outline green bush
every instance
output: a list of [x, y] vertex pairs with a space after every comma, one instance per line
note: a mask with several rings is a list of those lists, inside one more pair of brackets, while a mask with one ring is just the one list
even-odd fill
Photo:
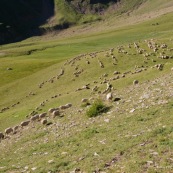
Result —
[[86, 113], [88, 117], [95, 117], [101, 114], [102, 113], [104, 113], [108, 111], [110, 109], [108, 107], [103, 104], [101, 100], [96, 100], [98, 101], [95, 101], [87, 111]]

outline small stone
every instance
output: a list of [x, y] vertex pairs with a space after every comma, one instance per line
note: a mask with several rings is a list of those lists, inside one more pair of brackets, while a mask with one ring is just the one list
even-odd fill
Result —
[[133, 113], [135, 111], [134, 107], [131, 111], [130, 109], [130, 113]]
[[152, 165], [153, 163], [153, 161], [147, 161], [147, 165]]
[[37, 168], [38, 167], [35, 167], [31, 168], [31, 170], [35, 171]]
[[105, 122], [108, 123], [111, 121], [108, 119], [104, 119]]
[[154, 153], [150, 153], [153, 155], [158, 155], [158, 152], [152, 152]]
[[30, 168], [27, 166], [25, 166], [24, 169], [27, 170]]
[[81, 157], [77, 160], [80, 161], [85, 159], [85, 157]]
[[54, 162], [54, 160], [49, 160], [48, 163], [50, 164]]
[[66, 152], [62, 152], [61, 155], [65, 155], [69, 153]]
[[95, 151], [94, 156], [99, 156]]

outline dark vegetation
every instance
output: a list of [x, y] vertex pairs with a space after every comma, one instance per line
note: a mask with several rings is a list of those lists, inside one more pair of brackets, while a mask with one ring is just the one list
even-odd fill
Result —
[[[97, 0], [85, 0], [87, 1], [81, 0], [42, 0], [17, 0], [19, 1], [11, 0], [1, 0], [0, 3], [0, 44], [2, 44], [17, 41], [35, 35], [40, 35], [47, 31], [47, 28], [41, 26], [47, 23], [51, 16], [63, 16], [56, 21], [50, 30], [59, 30], [70, 27], [70, 25], [78, 23], [79, 19], [85, 15], [100, 15], [104, 14], [105, 9], [106, 9], [112, 4], [117, 2], [117, 0], [103, 0], [105, 1]], [[94, 18], [90, 17], [87, 21], [88, 22]], [[83, 23], [87, 22], [84, 19]]]
[[102, 113], [106, 113], [109, 109], [110, 108], [105, 105], [104, 104], [101, 100], [96, 100], [91, 106], [88, 110], [87, 112], [87, 116], [90, 117], [95, 117], [102, 114]]
[[21, 39], [24, 37], [28, 37], [35, 34], [39, 34], [41, 31], [38, 30], [39, 26], [47, 21], [50, 17], [54, 15], [54, 0], [36, 0], [38, 1], [32, 0], [22, 0], [14, 1], [16, 0], [11, 0], [5, 1], [7, 0], [1, 0], [0, 3], [0, 43], [6, 43], [12, 41], [16, 41]]

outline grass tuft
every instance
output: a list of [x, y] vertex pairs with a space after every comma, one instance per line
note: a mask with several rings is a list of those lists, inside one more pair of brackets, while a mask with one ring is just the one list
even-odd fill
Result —
[[105, 106], [101, 100], [96, 100], [87, 111], [86, 113], [88, 117], [95, 117], [102, 114], [102, 113], [106, 113], [109, 109], [109, 107]]

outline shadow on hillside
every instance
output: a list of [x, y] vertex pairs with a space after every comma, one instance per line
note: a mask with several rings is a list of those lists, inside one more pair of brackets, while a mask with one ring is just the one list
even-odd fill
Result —
[[[5, 44], [22, 40], [32, 36], [38, 36], [44, 33], [45, 31], [44, 29], [40, 29], [40, 25], [41, 25], [47, 22], [50, 18], [50, 17], [54, 15], [55, 7], [54, 0], [18, 0], [16, 3], [16, 0], [11, 0], [5, 1], [7, 0], [1, 0], [0, 3], [0, 44]], [[60, 25], [59, 28], [61, 28]]]

